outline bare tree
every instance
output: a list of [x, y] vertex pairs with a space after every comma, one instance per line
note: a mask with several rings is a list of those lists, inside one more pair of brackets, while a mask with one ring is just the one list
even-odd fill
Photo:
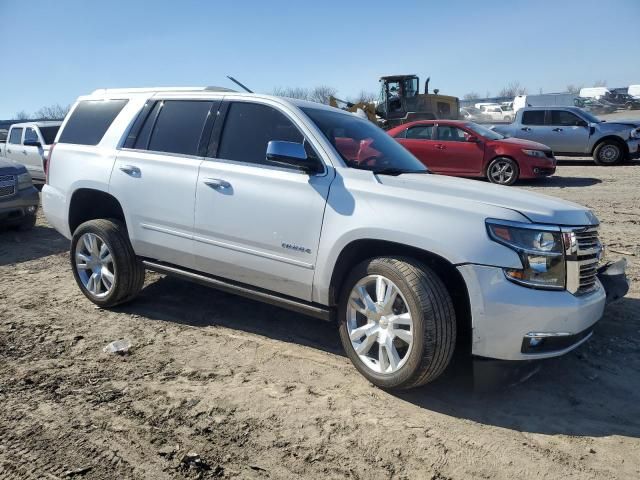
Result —
[[516, 81], [512, 81], [506, 86], [502, 88], [499, 92], [498, 97], [514, 97], [518, 95], [523, 95], [527, 94], [527, 90], [525, 87], [521, 86], [520, 82]]
[[566, 86], [566, 88], [567, 92], [573, 94], [578, 94], [579, 92], [583, 87], [582, 85], [578, 85], [570, 84]]
[[272, 93], [274, 96], [278, 96], [292, 98], [296, 99], [309, 100], [310, 96], [309, 90], [304, 88], [298, 87], [277, 87], [273, 89]]
[[594, 87], [606, 87], [607, 85], [607, 80], [596, 80], [598, 81], [594, 82]]
[[312, 89], [309, 93], [308, 99], [315, 102], [328, 105], [331, 97], [335, 96], [337, 93], [337, 89], [326, 85], [322, 85], [316, 87]]
[[354, 103], [373, 103], [377, 100], [378, 96], [375, 93], [366, 91], [365, 90], [361, 90], [358, 95], [351, 100]]
[[63, 119], [66, 115], [70, 109], [70, 105], [64, 106], [58, 104], [54, 104], [54, 105], [42, 107], [42, 108], [35, 112], [34, 117], [39, 119], [56, 120]]
[[14, 115], [14, 119], [17, 120], [28, 120], [32, 117], [25, 111], [23, 110], [19, 112], [18, 112]]
[[463, 99], [466, 100], [475, 100], [480, 98], [480, 96], [477, 92], [473, 91], [463, 95]]

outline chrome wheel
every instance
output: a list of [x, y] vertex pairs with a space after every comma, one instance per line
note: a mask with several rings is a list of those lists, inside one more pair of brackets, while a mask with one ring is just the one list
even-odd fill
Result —
[[507, 184], [511, 182], [514, 177], [516, 173], [513, 165], [510, 161], [504, 160], [498, 160], [492, 164], [489, 170], [489, 175], [491, 180], [495, 183], [503, 184]]
[[404, 297], [395, 284], [386, 277], [379, 275], [369, 275], [358, 282], [351, 291], [347, 307], [347, 330], [352, 346], [359, 358], [366, 367], [376, 373], [389, 374], [396, 372], [405, 364], [409, 356], [413, 342], [413, 322]]
[[620, 149], [617, 145], [611, 144], [607, 144], [601, 148], [599, 155], [602, 162], [607, 163], [615, 163], [618, 159], [620, 155]]
[[78, 239], [75, 256], [75, 264], [78, 276], [86, 289], [91, 295], [97, 298], [106, 297], [111, 291], [113, 287], [115, 275], [115, 269], [111, 253], [106, 243], [97, 235], [93, 233], [85, 233]]

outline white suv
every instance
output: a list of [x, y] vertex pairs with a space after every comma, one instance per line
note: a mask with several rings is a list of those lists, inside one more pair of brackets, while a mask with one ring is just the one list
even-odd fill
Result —
[[337, 319], [344, 348], [359, 371], [375, 384], [385, 388], [405, 388], [421, 385], [441, 375], [457, 347], [478, 356], [509, 360], [526, 360], [562, 355], [586, 340], [603, 312], [606, 293], [596, 275], [601, 246], [597, 238], [598, 221], [587, 208], [551, 198], [480, 182], [433, 175], [413, 156], [378, 127], [350, 113], [311, 102], [204, 88], [100, 90], [78, 99], [63, 124], [48, 162], [48, 181], [43, 190], [43, 208], [50, 223], [71, 241], [71, 266], [80, 289], [93, 302], [106, 308], [132, 299], [142, 287], [145, 268], [175, 275], [325, 319]]

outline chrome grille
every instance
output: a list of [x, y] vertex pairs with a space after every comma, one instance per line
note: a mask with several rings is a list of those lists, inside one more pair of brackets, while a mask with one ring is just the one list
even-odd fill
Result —
[[565, 238], [567, 261], [567, 290], [576, 295], [581, 295], [589, 293], [598, 288], [597, 275], [598, 264], [601, 256], [602, 248], [598, 235], [597, 226], [583, 227], [573, 228], [565, 230], [565, 234], [570, 236]]
[[4, 175], [0, 177], [0, 197], [6, 197], [15, 194], [16, 184], [16, 177], [12, 175]]

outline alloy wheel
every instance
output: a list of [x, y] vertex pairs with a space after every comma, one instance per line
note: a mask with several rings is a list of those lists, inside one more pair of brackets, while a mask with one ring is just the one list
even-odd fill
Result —
[[490, 168], [489, 175], [494, 182], [501, 184], [509, 183], [512, 179], [515, 174], [515, 170], [513, 166], [510, 162], [504, 160], [495, 162]]
[[362, 363], [373, 372], [380, 374], [391, 374], [396, 372], [406, 363], [412, 348], [414, 336], [413, 322], [404, 297], [393, 281], [381, 275], [369, 275], [358, 282], [352, 289], [347, 306], [347, 330], [352, 346]]
[[97, 298], [102, 298], [107, 296], [113, 288], [115, 276], [115, 269], [112, 256], [108, 246], [99, 236], [93, 233], [85, 233], [78, 239], [75, 256], [75, 264], [78, 275], [86, 290], [93, 296]]

